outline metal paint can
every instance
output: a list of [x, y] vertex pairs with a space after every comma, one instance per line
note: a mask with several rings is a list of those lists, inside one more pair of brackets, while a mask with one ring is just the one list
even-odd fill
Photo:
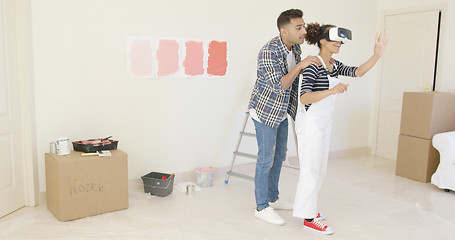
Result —
[[211, 167], [199, 167], [195, 169], [196, 180], [197, 185], [201, 187], [210, 187], [214, 184], [213, 183], [215, 168]]
[[189, 196], [194, 196], [195, 194], [195, 186], [194, 184], [190, 184], [186, 186], [186, 194]]
[[56, 143], [54, 142], [50, 142], [49, 145], [50, 149], [50, 153], [51, 153], [55, 154], [56, 152]]
[[55, 143], [56, 151], [57, 155], [67, 155], [71, 153], [71, 144], [68, 137], [60, 137], [62, 138], [58, 138]]

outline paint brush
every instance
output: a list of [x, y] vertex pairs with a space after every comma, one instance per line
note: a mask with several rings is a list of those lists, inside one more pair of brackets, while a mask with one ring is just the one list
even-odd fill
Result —
[[163, 176], [162, 179], [163, 180], [171, 179], [175, 174], [176, 173], [172, 173], [167, 179], [166, 176]]
[[106, 157], [112, 156], [111, 152], [108, 150], [100, 150], [102, 151], [98, 151], [94, 153], [82, 153], [81, 156], [97, 156], [104, 157], [108, 156]]

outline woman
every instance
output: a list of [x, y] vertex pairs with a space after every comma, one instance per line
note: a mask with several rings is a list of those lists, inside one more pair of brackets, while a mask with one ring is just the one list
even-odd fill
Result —
[[382, 33], [375, 35], [374, 55], [359, 67], [349, 67], [338, 61], [333, 61], [332, 55], [338, 53], [343, 42], [351, 40], [351, 34], [350, 30], [330, 25], [321, 25], [317, 23], [307, 25], [306, 41], [310, 44], [316, 44], [320, 49], [318, 56], [323, 64], [319, 66], [311, 65], [302, 71], [303, 76], [299, 85], [299, 108], [296, 118], [296, 130], [298, 141], [298, 149], [300, 168], [300, 172], [294, 204], [293, 216], [304, 219], [303, 227], [324, 234], [331, 234], [335, 231], [323, 223], [325, 216], [317, 211], [318, 194], [326, 173], [332, 120], [336, 95], [347, 91], [348, 85], [340, 82], [337, 78], [338, 75], [353, 77], [360, 77], [370, 70], [382, 56], [386, 47], [387, 39]]

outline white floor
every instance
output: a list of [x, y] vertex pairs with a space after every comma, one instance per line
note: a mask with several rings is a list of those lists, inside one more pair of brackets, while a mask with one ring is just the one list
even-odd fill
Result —
[[[328, 215], [326, 223], [335, 229], [335, 234], [327, 236], [305, 230], [301, 226], [301, 220], [292, 217], [291, 211], [278, 211], [286, 221], [285, 226], [276, 226], [260, 221], [253, 216], [254, 202], [254, 182], [232, 176], [228, 184], [224, 184], [224, 176], [216, 176], [213, 187], [202, 189], [192, 197], [186, 195], [175, 187], [172, 194], [163, 198], [144, 194], [140, 181], [132, 181], [129, 190], [129, 209], [68, 222], [59, 222], [47, 209], [44, 201], [40, 206], [33, 208], [24, 208], [0, 219], [0, 239], [147, 239], [287, 239], [341, 239], [345, 240], [394, 239], [426, 240], [453, 239], [455, 235], [455, 192], [447, 193], [430, 184], [426, 184], [394, 176], [395, 162], [369, 156], [361, 156], [341, 159], [330, 160], [328, 174], [320, 195], [320, 210]], [[283, 167], [280, 184], [281, 198], [292, 201], [298, 176], [298, 170]], [[254, 165], [245, 167], [252, 174]]]

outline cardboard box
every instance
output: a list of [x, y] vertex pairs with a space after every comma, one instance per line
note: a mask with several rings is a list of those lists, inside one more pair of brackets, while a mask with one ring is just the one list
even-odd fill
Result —
[[73, 152], [69, 155], [61, 156], [50, 153], [45, 153], [47, 208], [61, 221], [67, 221], [122, 209], [128, 208], [128, 184], [127, 161], [127, 153], [120, 150], [111, 150], [112, 157], [86, 156], [82, 157], [80, 152]]
[[408, 178], [414, 180], [426, 183], [431, 181], [431, 177], [436, 170], [439, 164], [439, 153], [432, 145], [432, 140], [426, 139], [411, 136], [399, 135], [398, 150], [396, 166], [396, 175]]
[[418, 137], [426, 139], [431, 139], [435, 134], [443, 132], [454, 131], [455, 129], [455, 93], [435, 92], [405, 92], [403, 95], [402, 111], [400, 133], [405, 135]]

